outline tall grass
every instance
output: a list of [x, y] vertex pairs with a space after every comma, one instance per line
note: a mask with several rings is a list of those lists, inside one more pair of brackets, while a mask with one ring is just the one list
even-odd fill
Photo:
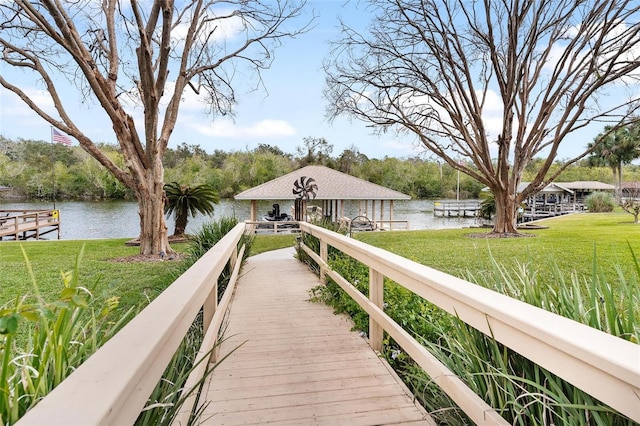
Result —
[[[565, 381], [455, 318], [440, 334], [441, 338], [437, 341], [422, 339], [423, 343], [445, 364], [513, 424], [521, 425], [540, 424], [584, 425], [631, 425], [635, 423]], [[567, 278], [555, 265], [551, 264], [557, 286], [553, 287], [541, 281], [537, 270], [530, 265], [523, 265], [509, 270], [494, 260], [492, 272], [483, 274], [469, 274], [468, 280], [624, 339], [637, 343], [640, 336], [640, 325], [637, 320], [640, 313], [640, 268], [635, 254], [631, 251], [638, 275], [626, 277], [620, 273], [618, 282], [613, 283], [607, 280], [598, 264], [595, 253], [592, 276], [580, 278], [575, 272]], [[421, 386], [428, 386], [429, 380], [424, 374]], [[413, 380], [420, 381], [414, 373]]]
[[[73, 270], [62, 274], [62, 287], [56, 300], [48, 301], [41, 297], [36, 281], [32, 281], [34, 295], [17, 297], [13, 303], [7, 304], [0, 309], [0, 424], [9, 425], [14, 423], [70, 374], [116, 332], [132, 313], [132, 308], [115, 319], [111, 314], [118, 305], [118, 297], [112, 297], [98, 304], [93, 295], [97, 286], [85, 287], [80, 285], [78, 277], [83, 250], [80, 251]], [[24, 345], [15, 337], [27, 335]], [[25, 255], [27, 266], [31, 270], [30, 262]], [[22, 335], [20, 328], [27, 328]]]

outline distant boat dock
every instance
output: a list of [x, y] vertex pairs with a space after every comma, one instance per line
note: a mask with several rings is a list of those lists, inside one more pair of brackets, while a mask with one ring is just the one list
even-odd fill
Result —
[[446, 200], [448, 201], [436, 201], [434, 204], [434, 216], [449, 217], [473, 217], [477, 216], [480, 209], [480, 202], [476, 200], [452, 201]]
[[32, 238], [39, 239], [43, 236], [52, 232], [57, 232], [57, 238], [60, 239], [60, 219], [59, 210], [55, 209], [49, 210], [0, 210], [0, 242], [6, 238], [10, 240], [26, 240]]

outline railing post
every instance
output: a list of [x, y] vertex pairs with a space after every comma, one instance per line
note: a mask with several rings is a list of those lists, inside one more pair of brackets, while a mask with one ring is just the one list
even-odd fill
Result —
[[[379, 272], [370, 267], [369, 280], [369, 300], [381, 309], [383, 309], [384, 297], [384, 276]], [[369, 343], [373, 350], [378, 351], [382, 350], [383, 333], [384, 331], [381, 325], [374, 321], [370, 315], [369, 324]]]
[[212, 319], [217, 309], [218, 303], [218, 281], [216, 277], [216, 281], [212, 287], [210, 292], [203, 305], [203, 331], [205, 334], [209, 327]]
[[[326, 241], [322, 240], [320, 240], [320, 256], [322, 260], [325, 264], [328, 262], [328, 247]], [[322, 285], [326, 285], [326, 269], [324, 265], [320, 265], [320, 281]]]

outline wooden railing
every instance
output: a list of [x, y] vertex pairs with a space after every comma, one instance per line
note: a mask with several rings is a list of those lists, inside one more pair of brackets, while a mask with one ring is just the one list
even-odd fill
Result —
[[12, 237], [16, 240], [20, 239], [21, 234], [23, 239], [32, 238], [38, 239], [42, 236], [51, 232], [58, 231], [58, 240], [60, 237], [60, 226], [59, 210], [54, 209], [50, 210], [0, 210], [0, 240], [3, 237]]
[[[245, 247], [238, 248], [238, 243], [245, 230], [245, 224], [240, 223], [102, 347], [19, 421], [18, 425], [129, 425], [134, 423], [199, 311], [203, 309], [203, 319], [205, 335], [196, 363], [211, 352], [217, 340], [220, 327], [234, 288]], [[229, 261], [235, 266], [231, 279], [220, 302], [217, 297], [217, 280]], [[187, 390], [201, 379], [208, 362], [198, 364], [185, 385]], [[185, 425], [196, 397], [190, 397], [182, 407], [180, 415], [175, 424]]]
[[[640, 346], [568, 319], [511, 298], [350, 238], [307, 223], [300, 223], [301, 231], [320, 239], [319, 255], [301, 242], [302, 249], [320, 266], [321, 281], [329, 277], [351, 296], [370, 316], [369, 340], [373, 349], [380, 350], [382, 346], [383, 331], [388, 333], [460, 407], [477, 424], [508, 424], [497, 412], [474, 393], [453, 373], [384, 312], [383, 279], [387, 277], [496, 340], [634, 420], [640, 423]], [[327, 264], [328, 246], [338, 250], [370, 267], [370, 295], [366, 297]]]
[[476, 200], [471, 200], [455, 201], [436, 201], [434, 204], [434, 216], [437, 216], [439, 212], [441, 216], [457, 216], [472, 217], [477, 215], [477, 213], [480, 209], [480, 201]]
[[289, 232], [298, 230], [298, 221], [256, 221], [246, 220], [245, 223], [248, 227], [249, 232], [256, 232], [265, 231], [268, 233]]

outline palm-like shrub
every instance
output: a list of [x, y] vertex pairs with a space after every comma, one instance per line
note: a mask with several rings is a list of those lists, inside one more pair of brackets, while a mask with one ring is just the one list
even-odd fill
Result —
[[213, 187], [207, 184], [194, 186], [193, 187], [176, 182], [166, 183], [164, 187], [166, 195], [165, 209], [165, 213], [168, 217], [175, 212], [175, 223], [174, 236], [180, 236], [184, 235], [188, 221], [188, 216], [195, 217], [197, 213], [212, 215], [214, 211], [214, 204], [218, 203], [219, 199]]
[[481, 200], [480, 205], [479, 215], [484, 219], [491, 220], [496, 211], [496, 207], [495, 200], [493, 193], [489, 192], [481, 192], [480, 195]]
[[589, 212], [595, 213], [612, 212], [616, 204], [614, 197], [611, 193], [605, 192], [594, 192], [585, 198], [585, 204]]

